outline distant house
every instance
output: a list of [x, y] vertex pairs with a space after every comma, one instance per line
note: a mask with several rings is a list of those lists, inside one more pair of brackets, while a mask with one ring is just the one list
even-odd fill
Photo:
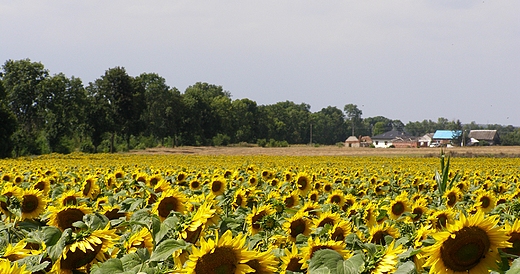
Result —
[[471, 141], [470, 144], [474, 144], [478, 143], [482, 145], [482, 143], [486, 143], [490, 145], [495, 145], [500, 143], [500, 139], [497, 130], [471, 130], [469, 133], [468, 137]]
[[442, 145], [450, 144], [454, 139], [459, 139], [462, 135], [462, 130], [437, 130], [432, 137], [433, 141]]
[[432, 142], [434, 134], [435, 133], [428, 133], [424, 135], [423, 136], [418, 138], [418, 145], [421, 147], [429, 147]]
[[372, 144], [372, 140], [370, 136], [362, 136], [359, 138], [360, 142], [360, 146], [363, 147], [368, 147]]
[[372, 144], [377, 148], [386, 148], [392, 146], [394, 141], [402, 140], [413, 137], [403, 132], [395, 130], [393, 130], [372, 137]]
[[391, 141], [393, 146], [396, 148], [415, 148], [419, 146], [418, 137], [406, 136], [404, 137], [397, 137]]
[[345, 142], [345, 147], [360, 147], [360, 141], [357, 137], [353, 136], [351, 136], [347, 138]]

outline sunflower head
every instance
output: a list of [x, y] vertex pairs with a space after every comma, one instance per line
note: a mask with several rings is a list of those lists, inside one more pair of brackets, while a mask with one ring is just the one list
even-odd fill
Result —
[[289, 271], [296, 272], [305, 272], [306, 268], [301, 261], [303, 258], [298, 249], [295, 243], [294, 242], [290, 250], [286, 248], [284, 251], [285, 255], [280, 258], [282, 262], [281, 270], [285, 272]]
[[21, 211], [22, 219], [27, 219], [38, 218], [40, 214], [44, 212], [47, 204], [47, 199], [44, 195], [42, 191], [35, 189], [28, 189], [23, 192], [21, 199]]
[[286, 220], [286, 222], [282, 225], [288, 235], [289, 240], [295, 242], [298, 235], [302, 234], [306, 236], [309, 236], [311, 232], [311, 223], [307, 216], [307, 212], [299, 211], [290, 218]]
[[311, 178], [307, 173], [301, 172], [299, 173], [298, 173], [295, 180], [296, 186], [299, 192], [302, 196], [305, 196], [312, 187], [312, 182]]
[[433, 245], [423, 248], [424, 254], [427, 259], [424, 267], [431, 266], [431, 273], [443, 273], [447, 271], [454, 272], [488, 273], [488, 269], [493, 269], [497, 267], [497, 263], [500, 259], [498, 249], [510, 246], [508, 242], [508, 236], [504, 234], [500, 228], [496, 226], [499, 220], [496, 216], [488, 216], [486, 219], [481, 211], [476, 214], [466, 218], [464, 214], [460, 215], [459, 220], [452, 224], [449, 223], [445, 231], [438, 232], [432, 235], [437, 242]]
[[263, 205], [257, 208], [258, 207], [253, 207], [253, 209], [251, 213], [246, 217], [248, 225], [249, 225], [249, 231], [251, 235], [253, 235], [257, 233], [261, 230], [261, 223], [262, 219], [270, 215], [273, 215], [276, 211], [272, 208], [270, 204], [266, 204], [268, 205]]
[[49, 212], [50, 212], [48, 224], [50, 226], [58, 227], [59, 229], [63, 231], [68, 228], [73, 228], [73, 222], [81, 221], [86, 214], [92, 213], [92, 209], [86, 206], [80, 205], [66, 205], [68, 206], [56, 207], [53, 206], [49, 207]]
[[256, 252], [248, 251], [245, 247], [245, 236], [240, 234], [234, 238], [232, 235], [231, 230], [227, 230], [219, 239], [218, 235], [215, 240], [209, 239], [210, 240], [201, 239], [200, 248], [194, 247], [188, 261], [186, 263], [186, 273], [194, 274], [197, 273], [216, 273], [236, 273], [243, 274], [252, 272], [255, 270], [248, 265], [247, 262], [255, 259]]
[[186, 209], [185, 205], [187, 201], [187, 199], [184, 194], [176, 189], [170, 189], [161, 193], [161, 197], [155, 203], [152, 209], [152, 213], [157, 214], [159, 218], [163, 221], [167, 218], [172, 211], [183, 213]]
[[103, 262], [110, 258], [108, 252], [120, 238], [115, 234], [115, 230], [109, 230], [109, 225], [103, 229], [95, 230], [87, 234], [73, 234], [73, 239], [66, 244], [61, 254], [51, 271], [54, 273], [58, 273], [67, 272], [80, 269], [87, 270], [89, 266], [97, 262]]

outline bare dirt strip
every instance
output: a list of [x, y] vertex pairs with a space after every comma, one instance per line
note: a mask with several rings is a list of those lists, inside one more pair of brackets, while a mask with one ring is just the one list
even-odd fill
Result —
[[[422, 157], [438, 157], [441, 152], [441, 148], [352, 148], [333, 146], [321, 146], [293, 145], [293, 146], [281, 148], [273, 147], [260, 147], [256, 146], [246, 147], [180, 147], [169, 148], [165, 147], [155, 148], [151, 148], [144, 150], [133, 150], [128, 153], [135, 154], [164, 154], [219, 155], [267, 155], [290, 156], [399, 156]], [[520, 157], [520, 146], [487, 146], [485, 147], [461, 147], [443, 148], [444, 151], [454, 157]]]

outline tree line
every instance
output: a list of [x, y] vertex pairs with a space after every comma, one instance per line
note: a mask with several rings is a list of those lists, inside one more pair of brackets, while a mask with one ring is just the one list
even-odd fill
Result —
[[[443, 117], [435, 121], [427, 120], [405, 124], [382, 116], [362, 118], [362, 111], [354, 104], [346, 104], [342, 110], [332, 105], [312, 113], [309, 104], [289, 101], [279, 102], [269, 105], [259, 105], [254, 101], [246, 98], [233, 100], [230, 92], [217, 85], [201, 82], [188, 87], [181, 93], [177, 88], [167, 86], [164, 78], [155, 73], [143, 73], [135, 77], [128, 75], [124, 67], [110, 68], [96, 80], [85, 85], [80, 78], [67, 76], [62, 73], [51, 75], [42, 63], [24, 59], [20, 60], [6, 60], [0, 72], [0, 156], [5, 157], [53, 153], [68, 153], [73, 151], [96, 152], [111, 152], [159, 146], [198, 146], [240, 144], [256, 144], [264, 146], [286, 146], [290, 144], [306, 144], [311, 143], [329, 145], [344, 141], [350, 135], [367, 135], [372, 136], [394, 129], [404, 131], [417, 136], [440, 129], [473, 129], [484, 128], [474, 123], [463, 125], [458, 121], [449, 121]], [[487, 125], [485, 128], [498, 129], [504, 145], [520, 145], [520, 130], [511, 126]]]

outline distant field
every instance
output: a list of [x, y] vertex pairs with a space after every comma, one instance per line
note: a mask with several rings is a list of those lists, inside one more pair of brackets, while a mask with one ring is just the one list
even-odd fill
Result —
[[[129, 152], [133, 154], [183, 154], [206, 155], [273, 155], [296, 156], [393, 156], [430, 157], [436, 157], [440, 154], [441, 148], [350, 148], [334, 146], [318, 146], [318, 147], [302, 145], [295, 145], [290, 147], [280, 148], [264, 148], [255, 146], [251, 147], [190, 147], [160, 148], [154, 148], [143, 150], [136, 150]], [[481, 157], [485, 156], [492, 157], [520, 157], [520, 146], [490, 146], [486, 147], [464, 147], [444, 148], [445, 151], [455, 157]]]

